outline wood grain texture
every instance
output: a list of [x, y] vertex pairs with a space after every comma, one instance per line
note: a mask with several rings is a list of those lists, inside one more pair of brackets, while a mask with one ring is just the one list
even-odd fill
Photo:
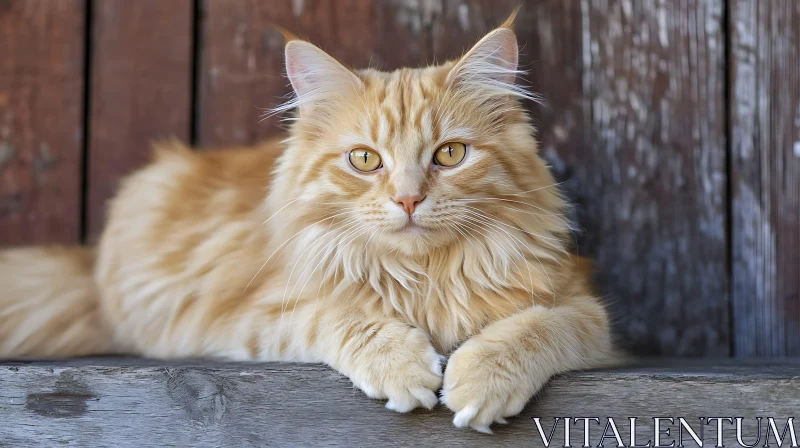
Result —
[[800, 3], [795, 0], [774, 0], [758, 1], [730, 0], [731, 57], [730, 124], [732, 135], [732, 230], [733, 283], [732, 292], [736, 356], [800, 356]]
[[[755, 440], [755, 416], [774, 417], [781, 429], [789, 417], [796, 416], [796, 404], [800, 398], [800, 365], [796, 363], [768, 364], [693, 363], [670, 360], [624, 369], [572, 373], [558, 377], [509, 425], [496, 427], [493, 437], [452, 427], [452, 413], [439, 404], [433, 411], [418, 410], [404, 416], [384, 409], [382, 402], [368, 399], [339, 374], [320, 365], [265, 364], [163, 363], [152, 361], [98, 359], [51, 363], [0, 363], [0, 443], [16, 447], [43, 446], [278, 446], [436, 446], [440, 447], [543, 446], [532, 417], [539, 417], [548, 433], [554, 417], [598, 417], [604, 425], [608, 417], [614, 418], [627, 445], [630, 417], [639, 417], [636, 430], [642, 444], [653, 439], [653, 417], [684, 417], [699, 433], [698, 417], [745, 417], [745, 440]], [[571, 446], [583, 445], [583, 424], [571, 425]], [[713, 446], [717, 439], [713, 423], [705, 428], [705, 446]], [[590, 445], [597, 446], [603, 427], [590, 426]], [[563, 422], [551, 446], [564, 446]], [[734, 427], [725, 426], [725, 440], [733, 444]], [[673, 433], [663, 441], [667, 446], [677, 433], [677, 426], [670, 424]], [[605, 446], [617, 446], [609, 439]]]
[[385, 69], [421, 65], [433, 59], [430, 50], [431, 22], [442, 6], [437, 2], [398, 2], [365, 0], [271, 1], [268, 8], [260, 0], [201, 0], [202, 48], [199, 79], [198, 140], [203, 147], [257, 142], [281, 130], [278, 116], [259, 122], [264, 108], [272, 107], [283, 101], [290, 90], [288, 80], [283, 77], [283, 38], [274, 25], [281, 26], [316, 44], [348, 65], [361, 68], [369, 66]]
[[725, 114], [725, 44], [722, 0], [667, 1], [583, 0], [581, 6], [583, 36], [582, 51], [584, 111], [584, 143], [557, 152], [579, 183], [580, 225], [586, 230], [585, 251], [599, 262], [601, 289], [609, 295], [610, 309], [617, 319], [621, 342], [637, 353], [672, 355], [727, 355], [730, 350], [726, 220], [727, 196]]
[[96, 239], [103, 227], [107, 200], [115, 193], [119, 179], [148, 161], [151, 153], [150, 143], [154, 140], [175, 137], [188, 142], [191, 124], [193, 49], [193, 0], [102, 0], [94, 3], [92, 32], [93, 50], [91, 65], [91, 100], [89, 122], [88, 173], [88, 240]]
[[0, 1], [0, 245], [19, 245], [33, 243], [70, 243], [80, 239], [81, 176], [83, 133], [84, 4], [84, 0], [24, 0], [26, 1]]

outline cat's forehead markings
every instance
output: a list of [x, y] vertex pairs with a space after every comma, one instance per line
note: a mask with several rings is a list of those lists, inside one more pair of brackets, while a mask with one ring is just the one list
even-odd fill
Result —
[[430, 75], [422, 69], [402, 69], [389, 73], [371, 71], [367, 73], [369, 80], [368, 86], [372, 96], [374, 109], [368, 134], [374, 140], [378, 148], [387, 148], [393, 151], [422, 149], [418, 143], [422, 141], [429, 145], [439, 136], [434, 122], [435, 114], [433, 110], [433, 89], [436, 87], [431, 84]]

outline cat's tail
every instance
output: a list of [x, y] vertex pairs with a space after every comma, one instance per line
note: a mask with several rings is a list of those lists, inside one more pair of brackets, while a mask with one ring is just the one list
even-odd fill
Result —
[[112, 333], [102, 319], [99, 297], [93, 278], [94, 249], [81, 247], [21, 248], [0, 251], [0, 359], [41, 358], [55, 358], [113, 353]]

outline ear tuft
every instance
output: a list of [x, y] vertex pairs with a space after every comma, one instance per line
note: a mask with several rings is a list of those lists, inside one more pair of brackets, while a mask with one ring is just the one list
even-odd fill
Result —
[[363, 86], [363, 82], [350, 70], [319, 48], [308, 42], [293, 38], [286, 43], [285, 50], [285, 60], [286, 72], [295, 93], [295, 98], [273, 110], [272, 113], [279, 113], [298, 107], [302, 110], [314, 105], [355, 92]]
[[521, 9], [522, 5], [520, 2], [514, 9], [509, 16], [498, 28], [505, 28], [513, 31], [514, 27], [514, 23]]
[[514, 82], [518, 73], [518, 52], [517, 41], [513, 31], [508, 28], [499, 28], [494, 30], [481, 39], [466, 55], [461, 58], [448, 74], [446, 81], [450, 86], [456, 86], [480, 88], [492, 90], [498, 93], [527, 97], [525, 91]]
[[507, 20], [498, 28], [488, 33], [463, 56], [449, 72], [446, 79], [447, 86], [467, 90], [482, 96], [493, 97], [508, 96], [538, 101], [538, 97], [516, 83], [516, 76], [525, 72], [518, 69], [519, 53], [516, 37], [512, 27], [520, 8], [518, 5]]

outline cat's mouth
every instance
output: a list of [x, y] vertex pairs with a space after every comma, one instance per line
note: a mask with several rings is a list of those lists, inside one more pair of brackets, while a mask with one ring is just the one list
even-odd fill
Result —
[[420, 224], [412, 218], [409, 218], [407, 222], [398, 230], [398, 232], [407, 233], [417, 234], [426, 232], [428, 229]]

